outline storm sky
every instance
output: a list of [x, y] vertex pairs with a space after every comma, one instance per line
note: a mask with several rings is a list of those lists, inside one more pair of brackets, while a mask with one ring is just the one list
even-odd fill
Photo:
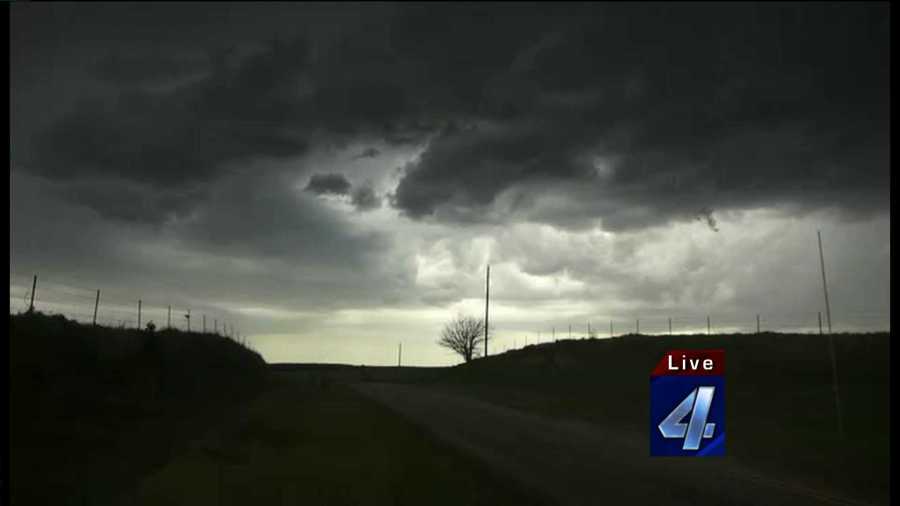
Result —
[[157, 323], [168, 304], [183, 312], [229, 322], [269, 361], [395, 364], [400, 341], [406, 365], [453, 364], [459, 359], [435, 344], [441, 325], [458, 314], [483, 315], [485, 265], [491, 264], [492, 353], [553, 336], [584, 335], [589, 321], [599, 337], [630, 331], [665, 332], [671, 316], [677, 331], [705, 330], [708, 314], [716, 331], [754, 331], [756, 313], [766, 328], [812, 330], [824, 305], [815, 231], [822, 231], [835, 331], [890, 329], [889, 7], [886, 3], [804, 4], [180, 4], [43, 4], [20, 2], [11, 5], [10, 305], [19, 309], [33, 272], [41, 277], [37, 296], [47, 309], [90, 314], [95, 287], [103, 290], [100, 316], [130, 312], [139, 298]]

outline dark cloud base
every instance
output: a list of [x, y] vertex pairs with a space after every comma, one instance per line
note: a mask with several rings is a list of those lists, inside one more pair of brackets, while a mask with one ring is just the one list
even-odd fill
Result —
[[[510, 209], [496, 209], [498, 196], [511, 189], [570, 183], [589, 188], [601, 198], [615, 193], [617, 206], [651, 209], [656, 219], [621, 222], [604, 205], [573, 205], [587, 215], [573, 216], [571, 226], [590, 218], [629, 228], [695, 215], [700, 208], [724, 209], [773, 204], [820, 205], [829, 188], [840, 188], [829, 205], [851, 209], [884, 206], [888, 180], [889, 20], [887, 4], [747, 4], [728, 6], [709, 4], [608, 5], [557, 7], [530, 5], [511, 10], [500, 6], [388, 6], [328, 11], [333, 23], [259, 39], [255, 46], [239, 37], [211, 48], [186, 40], [180, 49], [171, 40], [125, 41], [113, 52], [86, 62], [85, 69], [106, 91], [93, 99], [86, 99], [35, 134], [19, 165], [57, 180], [112, 178], [137, 183], [178, 208], [186, 188], [227, 176], [228, 167], [262, 158], [296, 158], [307, 153], [312, 142], [347, 143], [362, 137], [390, 143], [429, 143], [420, 159], [408, 167], [390, 202], [410, 217], [466, 222], [484, 216], [566, 223], [521, 203]], [[15, 34], [47, 15], [44, 9], [27, 6], [13, 9], [13, 57], [48, 50], [33, 38]], [[271, 19], [323, 14], [310, 6], [261, 6], [256, 16]], [[124, 14], [118, 11], [84, 10], [69, 37], [77, 43], [77, 31]], [[116, 216], [120, 207], [97, 193], [86, 192], [78, 197], [103, 213]], [[124, 218], [159, 220], [166, 206], [152, 203]], [[228, 34], [227, 23], [210, 22], [195, 29]], [[375, 206], [365, 189], [354, 193], [359, 208]], [[375, 158], [379, 151], [369, 148], [355, 159]], [[151, 90], [139, 85], [170, 83], [170, 88]], [[14, 66], [11, 97], [15, 99], [18, 82]], [[598, 177], [598, 160], [610, 167]]]

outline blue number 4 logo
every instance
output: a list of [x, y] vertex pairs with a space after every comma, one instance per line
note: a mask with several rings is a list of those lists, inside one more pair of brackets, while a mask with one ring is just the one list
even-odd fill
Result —
[[[715, 423], [706, 423], [715, 391], [715, 386], [701, 386], [696, 388], [677, 405], [658, 426], [663, 437], [669, 439], [684, 439], [682, 450], [699, 450], [701, 439], [709, 439], [713, 437], [715, 430]], [[684, 419], [690, 415], [690, 421], [684, 424]]]

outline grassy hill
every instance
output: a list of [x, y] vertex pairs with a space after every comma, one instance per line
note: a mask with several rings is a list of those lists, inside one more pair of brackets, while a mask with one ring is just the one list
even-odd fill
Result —
[[612, 339], [563, 341], [535, 345], [449, 369], [438, 382], [496, 403], [555, 416], [577, 418], [646, 435], [649, 422], [649, 374], [665, 350], [713, 348], [726, 349], [726, 371], [727, 452], [728, 456], [777, 476], [785, 475], [876, 500], [886, 499], [889, 480], [889, 333], [833, 335], [845, 436], [838, 435], [828, 338], [820, 335], [764, 333], [731, 335], [627, 336]]
[[179, 452], [193, 438], [255, 396], [263, 388], [268, 374], [263, 359], [256, 353], [228, 339], [213, 335], [167, 330], [157, 332], [88, 326], [57, 316], [34, 314], [9, 315], [11, 503], [16, 504], [113, 504], [117, 495], [133, 487], [141, 476]]

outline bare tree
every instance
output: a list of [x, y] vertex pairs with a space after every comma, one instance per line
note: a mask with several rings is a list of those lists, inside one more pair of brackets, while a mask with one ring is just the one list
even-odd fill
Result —
[[463, 357], [464, 361], [468, 362], [480, 355], [480, 347], [484, 341], [484, 320], [472, 317], [459, 315], [453, 320], [445, 325], [438, 340], [438, 344], [451, 350]]

